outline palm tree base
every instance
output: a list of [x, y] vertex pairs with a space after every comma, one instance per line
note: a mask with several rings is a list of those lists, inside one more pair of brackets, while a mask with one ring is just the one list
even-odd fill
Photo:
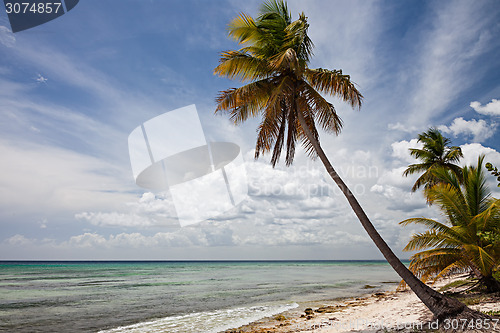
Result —
[[434, 317], [433, 322], [438, 322], [439, 333], [440, 332], [500, 332], [500, 327], [495, 327], [497, 326], [492, 317], [486, 314], [469, 308], [465, 306], [461, 312], [453, 314], [449, 314], [438, 319]]

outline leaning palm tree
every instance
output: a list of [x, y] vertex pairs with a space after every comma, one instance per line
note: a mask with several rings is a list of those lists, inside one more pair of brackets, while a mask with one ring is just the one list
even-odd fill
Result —
[[416, 148], [410, 148], [410, 155], [415, 158], [421, 160], [421, 163], [409, 165], [407, 169], [403, 173], [404, 176], [424, 172], [416, 181], [412, 188], [412, 193], [422, 186], [428, 188], [436, 183], [436, 179], [433, 175], [432, 169], [443, 168], [453, 171], [460, 177], [461, 168], [456, 164], [463, 155], [460, 147], [450, 146], [451, 142], [450, 139], [443, 137], [440, 131], [435, 128], [431, 128], [423, 133], [418, 135], [418, 142], [424, 143], [422, 149]]
[[331, 94], [350, 104], [354, 108], [360, 108], [362, 101], [362, 96], [348, 75], [343, 74], [341, 70], [313, 69], [308, 67], [312, 52], [313, 44], [307, 34], [309, 24], [306, 17], [303, 13], [293, 22], [285, 2], [273, 0], [265, 3], [262, 7], [260, 16], [255, 19], [243, 13], [229, 24], [229, 35], [243, 47], [239, 50], [222, 52], [220, 62], [214, 72], [220, 76], [239, 79], [247, 84], [241, 87], [222, 91], [217, 98], [217, 106], [216, 113], [228, 113], [232, 121], [237, 125], [252, 117], [263, 116], [258, 129], [255, 158], [272, 150], [271, 162], [274, 167], [277, 163], [284, 147], [286, 152], [285, 165], [291, 165], [298, 140], [311, 157], [319, 157], [329, 174], [345, 196], [362, 225], [381, 252], [394, 269], [433, 313], [438, 318], [447, 317], [459, 314], [473, 316], [479, 316], [457, 300], [446, 297], [429, 287], [414, 276], [392, 251], [374, 227], [353, 194], [336, 172], [322, 149], [316, 124], [327, 132], [338, 134], [343, 124], [333, 105], [323, 98], [321, 93]]
[[441, 210], [445, 218], [443, 222], [425, 218], [414, 218], [401, 221], [401, 225], [418, 224], [426, 226], [428, 230], [421, 233], [414, 234], [404, 250], [413, 251], [425, 250], [414, 254], [411, 258], [410, 270], [419, 276], [424, 282], [430, 279], [437, 280], [451, 273], [464, 272], [471, 272], [490, 293], [500, 291], [500, 284], [493, 276], [494, 272], [500, 263], [500, 200], [491, 197], [491, 193], [486, 185], [485, 175], [482, 166], [484, 156], [479, 156], [477, 167], [466, 167], [462, 168], [463, 182], [458, 179], [457, 175], [443, 168], [433, 170], [433, 175], [439, 182], [432, 187], [427, 189], [425, 193]]

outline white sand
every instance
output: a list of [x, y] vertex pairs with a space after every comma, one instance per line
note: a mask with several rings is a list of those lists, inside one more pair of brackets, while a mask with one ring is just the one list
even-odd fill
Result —
[[[385, 293], [384, 296], [373, 296], [353, 302], [346, 302], [347, 307], [337, 312], [316, 315], [313, 319], [307, 321], [310, 328], [314, 329], [313, 331], [328, 333], [347, 332], [355, 331], [360, 332], [375, 332], [382, 329], [413, 328], [418, 329], [422, 323], [428, 321], [432, 316], [431, 312], [421, 303], [413, 292], [407, 291], [405, 292], [393, 292]], [[310, 329], [297, 332], [311, 332]]]
[[[418, 332], [429, 329], [435, 329], [436, 322], [432, 320], [432, 314], [411, 290], [400, 292], [392, 291], [354, 299], [328, 303], [322, 305], [330, 308], [330, 312], [319, 313], [315, 312], [310, 318], [300, 317], [301, 313], [285, 313], [286, 321], [279, 321], [271, 319], [257, 322], [231, 332], [243, 332], [306, 333], [314, 332], [321, 333], [356, 332], [369, 333], [393, 331], [402, 332]], [[472, 309], [484, 311], [500, 311], [500, 302], [492, 301], [470, 306]], [[487, 329], [476, 330], [476, 332], [487, 332], [500, 331], [500, 322], [490, 322], [499, 330]], [[432, 287], [436, 289], [451, 282], [458, 277], [441, 281]]]
[[[391, 330], [397, 330], [403, 332], [418, 332], [423, 329], [436, 328], [428, 325], [436, 325], [437, 323], [432, 321], [432, 314], [411, 290], [400, 292], [387, 292], [380, 296], [373, 295], [368, 297], [352, 301], [345, 301], [340, 305], [348, 305], [339, 311], [332, 313], [317, 314], [311, 319], [306, 321], [308, 326], [296, 325], [305, 329], [299, 330], [293, 330], [290, 332], [316, 332], [321, 333], [356, 332], [384, 332], [384, 329]], [[500, 310], [500, 303], [488, 303], [470, 306], [472, 309], [484, 311], [496, 311]], [[455, 279], [447, 279], [441, 281], [432, 287], [436, 289], [454, 280]], [[494, 330], [481, 330], [485, 332], [490, 332]], [[500, 328], [500, 321], [497, 327]]]

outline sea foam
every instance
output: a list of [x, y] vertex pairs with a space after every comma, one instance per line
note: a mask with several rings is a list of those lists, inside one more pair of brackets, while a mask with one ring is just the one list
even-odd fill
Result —
[[119, 333], [123, 332], [132, 333], [161, 332], [178, 333], [197, 333], [201, 332], [210, 333], [215, 333], [245, 325], [263, 318], [272, 316], [292, 309], [298, 307], [298, 303], [288, 303], [284, 304], [269, 304], [265, 305], [241, 307], [229, 309], [194, 313], [177, 316], [172, 316], [140, 323], [99, 331], [99, 333]]

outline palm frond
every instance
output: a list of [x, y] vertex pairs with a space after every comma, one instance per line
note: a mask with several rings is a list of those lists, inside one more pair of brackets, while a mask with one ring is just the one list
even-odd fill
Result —
[[237, 51], [225, 51], [227, 52], [222, 52], [219, 64], [214, 70], [214, 74], [232, 79], [237, 78], [243, 82], [248, 81], [258, 80], [269, 77], [273, 74], [273, 70], [268, 61], [255, 57], [245, 52]]
[[[316, 141], [319, 142], [319, 135], [317, 131], [313, 113], [310, 108], [309, 110], [307, 100], [303, 96], [299, 96], [296, 100], [298, 112], [302, 112], [304, 116], [305, 121], [309, 129], [313, 135]], [[304, 131], [304, 130], [299, 122], [298, 131], [298, 138], [301, 140], [303, 148], [305, 149], [306, 153], [310, 158], [314, 159], [318, 156], [313, 144], [314, 143], [310, 141]]]
[[461, 148], [457, 146], [452, 146], [447, 149], [443, 157], [443, 159], [447, 161], [452, 162], [458, 163], [463, 156], [463, 154]]
[[232, 121], [237, 125], [245, 121], [250, 118], [258, 116], [263, 108], [265, 108], [271, 96], [270, 93], [273, 84], [271, 80], [264, 80], [256, 81], [239, 88], [234, 88], [220, 92], [217, 98], [216, 97], [217, 107], [214, 113], [221, 113], [228, 112]]
[[261, 17], [267, 15], [278, 15], [283, 21], [283, 22], [287, 25], [291, 23], [291, 15], [288, 9], [287, 3], [283, 1], [270, 0], [272, 1], [267, 1], [262, 4], [260, 12], [261, 12]]
[[[341, 119], [338, 115], [333, 105], [327, 101], [312, 87], [306, 82], [302, 81], [298, 88], [301, 94], [305, 99], [308, 108], [312, 110], [314, 117], [323, 130], [338, 135], [342, 128], [343, 123]], [[303, 111], [303, 108], [299, 109]]]
[[491, 271], [495, 266], [495, 262], [494, 258], [492, 258], [490, 254], [481, 247], [477, 245], [473, 244], [465, 244], [464, 247], [465, 250], [471, 258], [474, 263], [479, 269], [482, 275], [486, 276], [491, 275]]
[[274, 71], [278, 71], [282, 72], [290, 70], [296, 72], [300, 72], [299, 60], [296, 53], [294, 49], [288, 48], [281, 52], [270, 59], [270, 66]]
[[286, 154], [286, 158], [285, 162], [287, 166], [291, 165], [293, 161], [295, 153], [295, 143], [297, 140], [297, 130], [299, 123], [297, 116], [295, 112], [288, 112], [288, 117], [287, 122], [288, 126], [287, 145]]
[[401, 225], [406, 226], [410, 224], [420, 224], [425, 226], [429, 228], [429, 229], [433, 229], [440, 232], [452, 232], [452, 228], [448, 226], [435, 220], [427, 218], [409, 218], [398, 223]]
[[469, 225], [471, 217], [469, 213], [467, 203], [461, 191], [456, 189], [453, 185], [443, 183], [439, 183], [426, 190], [426, 195], [429, 200], [438, 204], [440, 208], [446, 215], [452, 225]]
[[301, 13], [298, 20], [292, 22], [285, 28], [286, 36], [284, 43], [284, 48], [293, 48], [297, 53], [299, 59], [303, 59], [305, 63], [308, 63], [313, 52], [312, 51], [314, 46], [313, 43], [307, 34], [309, 24], [307, 23], [307, 19], [303, 12]]
[[258, 39], [258, 32], [256, 24], [252, 17], [242, 12], [239, 16], [234, 19], [229, 23], [228, 28], [229, 36], [240, 44], [249, 43]]
[[285, 76], [274, 79], [273, 82], [273, 87], [270, 91], [270, 96], [266, 103], [266, 109], [263, 120], [259, 126], [255, 155], [256, 158], [268, 151], [274, 146], [272, 165], [275, 166], [279, 159], [283, 145], [284, 133], [286, 124], [281, 122], [286, 122], [286, 112], [284, 115], [282, 105], [283, 101], [286, 97], [292, 83], [290, 77]]
[[473, 222], [477, 225], [477, 229], [484, 232], [492, 231], [496, 233], [500, 233], [500, 200], [494, 198], [490, 198], [487, 203], [487, 208], [473, 218]]
[[305, 79], [309, 82], [310, 85], [321, 92], [336, 96], [348, 103], [354, 108], [360, 108], [362, 103], [363, 96], [357, 89], [354, 83], [350, 79], [349, 75], [342, 74], [342, 70], [330, 70], [320, 68], [316, 69], [307, 69], [304, 74]]
[[409, 148], [410, 155], [416, 159], [420, 159], [420, 160], [424, 161], [424, 163], [431, 165], [435, 162], [436, 158], [435, 154], [431, 151], [427, 149], [411, 148]]
[[486, 180], [482, 165], [484, 159], [484, 155], [480, 155], [478, 158], [478, 162], [477, 166], [466, 167], [463, 172], [464, 178], [465, 191], [465, 195], [469, 204], [469, 210], [471, 215], [475, 215], [479, 214], [486, 209], [491, 193], [486, 184]]
[[437, 232], [436, 230], [429, 230], [421, 233], [414, 234], [408, 243], [403, 250], [407, 252], [411, 251], [420, 250], [433, 247], [446, 248], [450, 248], [455, 247], [460, 245], [460, 243], [451, 238], [447, 237], [443, 235], [444, 233]]

